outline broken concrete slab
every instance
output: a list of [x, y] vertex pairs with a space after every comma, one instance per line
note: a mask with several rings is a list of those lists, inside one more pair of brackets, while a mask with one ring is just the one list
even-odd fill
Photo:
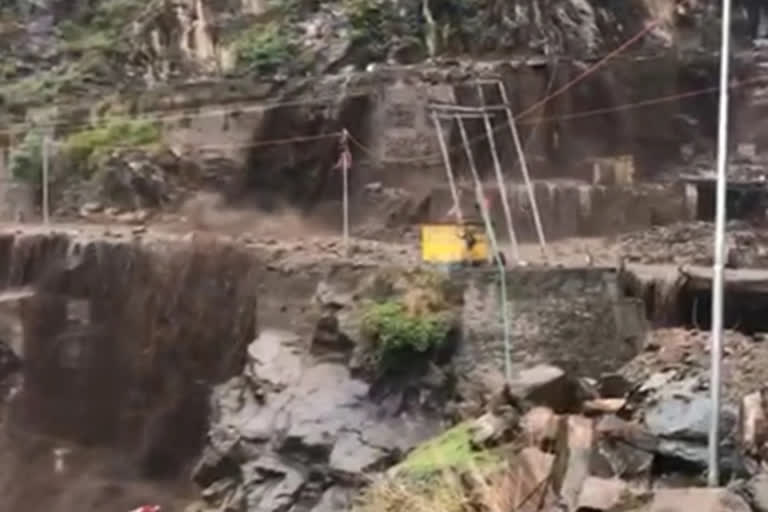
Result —
[[620, 411], [627, 403], [626, 399], [620, 398], [600, 398], [598, 399], [588, 400], [584, 402], [582, 406], [584, 415], [614, 414]]
[[566, 416], [560, 423], [556, 448], [557, 456], [553, 473], [553, 483], [554, 487], [569, 510], [574, 510], [577, 504], [579, 495], [584, 481], [589, 475], [589, 469], [594, 439], [593, 421], [588, 418], [579, 416]]
[[683, 489], [663, 489], [656, 492], [648, 512], [750, 512], [750, 507], [741, 497], [723, 488], [685, 488]]
[[526, 413], [521, 420], [520, 425], [522, 433], [522, 437], [529, 445], [540, 448], [545, 449], [550, 446], [555, 442], [558, 432], [560, 417], [553, 412], [550, 408], [539, 406], [541, 407], [535, 407]]
[[767, 455], [765, 445], [768, 440], [768, 416], [766, 413], [766, 402], [765, 398], [768, 393], [768, 389], [764, 389], [745, 396], [742, 400], [739, 411], [739, 445], [741, 449], [741, 453], [758, 459], [765, 459]]
[[555, 456], [533, 447], [526, 447], [516, 456], [509, 466], [510, 470], [504, 472], [503, 478], [509, 479], [510, 485], [501, 484], [503, 488], [515, 489], [515, 493], [510, 504], [510, 509], [524, 512], [538, 510], [540, 505], [549, 506], [554, 505], [556, 497], [550, 485], [542, 485], [549, 479], [552, 474]]
[[576, 511], [588, 511], [592, 512], [601, 511], [609, 511], [614, 509], [621, 504], [628, 487], [627, 483], [619, 479], [607, 479], [592, 477], [587, 477], [584, 482], [577, 502]]

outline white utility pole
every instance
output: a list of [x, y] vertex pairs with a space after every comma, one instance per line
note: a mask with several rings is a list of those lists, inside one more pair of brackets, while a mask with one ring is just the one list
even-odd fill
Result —
[[50, 138], [48, 134], [44, 134], [42, 142], [42, 215], [44, 224], [49, 224], [49, 160], [50, 156], [49, 154]]
[[709, 434], [708, 483], [711, 487], [719, 487], [719, 428], [721, 393], [721, 369], [723, 326], [725, 241], [727, 165], [728, 151], [728, 95], [732, 0], [722, 0], [722, 14], [720, 62], [720, 89], [718, 121], [717, 167], [715, 230], [712, 294], [711, 355], [710, 389], [712, 402]]
[[343, 190], [342, 190], [343, 224], [343, 245], [345, 255], [349, 255], [349, 180], [348, 176], [350, 164], [350, 156], [348, 144], [348, 131], [343, 128], [341, 139], [341, 147], [342, 153], [341, 157]]

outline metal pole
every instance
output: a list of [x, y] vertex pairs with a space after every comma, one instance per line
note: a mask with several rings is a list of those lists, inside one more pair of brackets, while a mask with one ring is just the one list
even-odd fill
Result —
[[[508, 200], [506, 187], [502, 173], [501, 167], [495, 142], [494, 131], [490, 120], [490, 116], [485, 110], [483, 118], [492, 157], [498, 186], [509, 234], [511, 248], [515, 262], [520, 262], [520, 256], [517, 239], [514, 229], [511, 212]], [[478, 93], [482, 106], [485, 107], [485, 99], [482, 86], [478, 84]]]
[[500, 277], [501, 311], [503, 325], [503, 329], [505, 356], [505, 376], [508, 382], [511, 380], [510, 328], [510, 323], [509, 319], [505, 268], [499, 257], [500, 252], [483, 196], [482, 186], [472, 151], [463, 122], [462, 118], [457, 118], [457, 122], [472, 174], [475, 186], [476, 196], [478, 202], [485, 227], [491, 246], [493, 253], [493, 259], [496, 261]]
[[49, 222], [49, 189], [48, 185], [49, 177], [49, 135], [45, 134], [43, 138], [42, 143], [42, 207], [43, 221], [46, 226]]
[[508, 122], [517, 154], [519, 159], [524, 180], [531, 205], [535, 225], [541, 248], [542, 255], [546, 261], [548, 260], [547, 245], [533, 186], [531, 181], [526, 159], [524, 153], [514, 118], [510, 107], [508, 98], [504, 84], [498, 80], [497, 85], [500, 91], [501, 97], [503, 102], [506, 106], [506, 111]]
[[347, 143], [348, 133], [345, 128], [342, 132], [342, 173], [343, 189], [342, 193], [343, 213], [343, 244], [345, 256], [349, 254], [349, 208], [348, 175], [349, 170], [348, 151]]
[[718, 130], [716, 202], [713, 278], [711, 353], [710, 389], [712, 402], [709, 434], [708, 483], [711, 487], [719, 486], [719, 426], [721, 394], [721, 368], [723, 328], [725, 239], [728, 125], [728, 100], [731, 12], [731, 0], [722, 0], [722, 19], [721, 34]]
[[435, 112], [432, 112], [432, 118], [436, 129], [438, 140], [444, 163], [450, 189], [454, 205], [455, 212], [457, 220], [460, 224], [463, 224], [463, 215], [461, 209], [459, 196], [455, 181], [449, 154], [439, 118]]

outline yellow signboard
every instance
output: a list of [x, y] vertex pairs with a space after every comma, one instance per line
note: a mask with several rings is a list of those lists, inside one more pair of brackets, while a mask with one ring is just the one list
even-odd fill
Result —
[[480, 226], [470, 225], [464, 226], [453, 224], [426, 224], [421, 226], [422, 261], [430, 263], [453, 264], [465, 262], [478, 262], [487, 261], [489, 252], [486, 234]]

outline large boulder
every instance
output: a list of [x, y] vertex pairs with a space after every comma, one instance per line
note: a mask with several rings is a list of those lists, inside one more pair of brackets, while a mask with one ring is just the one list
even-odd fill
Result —
[[726, 489], [718, 488], [685, 488], [681, 489], [665, 489], [657, 491], [651, 503], [649, 512], [750, 512], [750, 508], [742, 498]]

